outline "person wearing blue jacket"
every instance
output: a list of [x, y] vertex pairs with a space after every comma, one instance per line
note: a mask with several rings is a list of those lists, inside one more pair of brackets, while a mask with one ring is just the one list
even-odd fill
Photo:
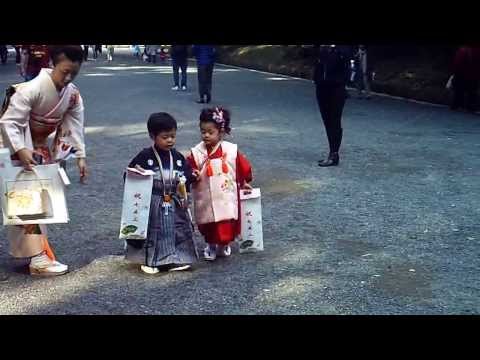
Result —
[[215, 47], [211, 45], [193, 45], [192, 50], [197, 62], [198, 84], [200, 98], [196, 103], [210, 103], [211, 99], [212, 79], [213, 70], [215, 61], [216, 53]]

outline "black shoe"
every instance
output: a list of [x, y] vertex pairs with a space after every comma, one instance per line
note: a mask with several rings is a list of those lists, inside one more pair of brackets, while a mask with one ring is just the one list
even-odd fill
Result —
[[210, 103], [211, 101], [211, 95], [207, 95], [206, 98], [206, 103]]
[[203, 104], [206, 102], [202, 99], [204, 98], [197, 100], [196, 103]]
[[325, 160], [321, 160], [318, 162], [318, 166], [322, 167], [337, 166], [338, 166], [339, 162], [339, 158], [338, 153], [331, 153], [327, 159]]

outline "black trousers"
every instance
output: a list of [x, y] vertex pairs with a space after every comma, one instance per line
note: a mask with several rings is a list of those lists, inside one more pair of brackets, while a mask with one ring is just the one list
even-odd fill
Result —
[[209, 100], [211, 97], [212, 81], [212, 77], [214, 65], [213, 63], [206, 65], [197, 65], [198, 79], [198, 85], [200, 98], [204, 98], [202, 97], [206, 95]]
[[316, 93], [317, 101], [325, 127], [330, 149], [330, 153], [335, 153], [339, 151], [342, 139], [343, 131], [341, 124], [341, 120], [346, 98], [346, 90], [345, 86], [341, 84], [325, 83], [318, 83], [316, 86]]
[[8, 50], [6, 45], [0, 45], [0, 53], [1, 63], [4, 64], [6, 63], [8, 54]]
[[16, 64], [20, 64], [21, 61], [21, 57], [20, 46], [15, 46], [16, 56]]
[[453, 101], [451, 107], [453, 109], [464, 108], [470, 111], [476, 111], [478, 93], [479, 87], [479, 80], [470, 80], [464, 79], [460, 77], [455, 76], [453, 80]]

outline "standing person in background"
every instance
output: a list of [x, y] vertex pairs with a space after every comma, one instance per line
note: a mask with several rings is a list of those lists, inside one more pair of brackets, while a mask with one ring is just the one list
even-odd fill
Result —
[[40, 72], [42, 68], [50, 68], [50, 54], [49, 49], [47, 45], [24, 45], [22, 48], [21, 54], [20, 73], [22, 77], [24, 77], [25, 81], [29, 81], [35, 78]]
[[8, 52], [7, 45], [0, 45], [0, 56], [1, 62], [4, 66], [5, 65], [7, 60], [8, 54]]
[[468, 45], [460, 48], [456, 53], [453, 63], [453, 80], [452, 82], [454, 95], [453, 96], [453, 101], [451, 105], [451, 110], [456, 110], [460, 108], [464, 108], [470, 112], [475, 112], [477, 108], [477, 100], [480, 81], [480, 46], [472, 45]]
[[107, 59], [109, 62], [113, 61], [114, 51], [114, 45], [106, 45], [107, 49]]
[[197, 62], [198, 84], [200, 98], [196, 103], [210, 103], [211, 99], [212, 81], [213, 70], [216, 56], [216, 51], [214, 46], [210, 45], [193, 45], [193, 54], [195, 55]]
[[365, 99], [371, 99], [370, 90], [370, 81], [371, 71], [368, 65], [367, 50], [365, 45], [359, 45], [358, 51], [355, 55], [356, 70], [355, 79], [355, 84], [357, 88], [359, 98], [363, 98], [363, 93], [365, 90]]
[[16, 58], [15, 63], [16, 61], [17, 66], [20, 66], [21, 60], [21, 49], [22, 45], [13, 45], [15, 49], [16, 53]]
[[98, 54], [102, 55], [102, 45], [94, 45], [94, 58], [96, 59], [98, 58]]
[[84, 61], [88, 61], [88, 55], [89, 49], [89, 45], [83, 45], [84, 55]]
[[339, 164], [339, 151], [343, 134], [341, 123], [342, 114], [346, 99], [346, 87], [349, 77], [350, 48], [346, 46], [326, 45], [319, 46], [318, 58], [314, 73], [314, 80], [316, 87], [316, 95], [317, 101], [326, 130], [330, 151], [327, 159], [319, 161], [318, 165], [321, 167], [336, 166]]
[[187, 77], [188, 55], [188, 45], [171, 45], [171, 53], [173, 72], [174, 85], [171, 90], [178, 91], [179, 89], [179, 70], [180, 68], [182, 73], [181, 82], [181, 90], [186, 92], [187, 88]]
[[137, 58], [139, 58], [141, 54], [140, 46], [138, 45], [132, 45], [133, 55]]
[[157, 45], [148, 45], [146, 51], [147, 54], [149, 58], [149, 62], [156, 64], [157, 55], [157, 51], [159, 48], [159, 46]]

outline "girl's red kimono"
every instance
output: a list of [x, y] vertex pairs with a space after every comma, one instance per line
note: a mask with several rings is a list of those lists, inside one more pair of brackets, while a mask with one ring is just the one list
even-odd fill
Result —
[[252, 181], [252, 168], [246, 157], [238, 151], [237, 145], [223, 140], [213, 148], [207, 148], [203, 142], [191, 149], [191, 153], [187, 158], [192, 168], [200, 171], [200, 176], [198, 181], [192, 185], [192, 192], [194, 200], [194, 207], [195, 219], [200, 233], [204, 236], [207, 243], [212, 244], [226, 245], [234, 240], [241, 230], [240, 217], [240, 207], [239, 190], [244, 184]]

